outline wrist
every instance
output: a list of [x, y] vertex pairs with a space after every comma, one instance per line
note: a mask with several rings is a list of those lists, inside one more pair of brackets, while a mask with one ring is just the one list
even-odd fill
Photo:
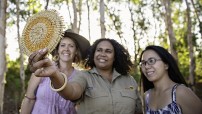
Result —
[[61, 76], [61, 72], [58, 70], [57, 70], [53, 73], [52, 74], [50, 78], [53, 79], [58, 79], [59, 76]]
[[59, 92], [63, 90], [64, 90], [64, 89], [66, 86], [68, 80], [66, 75], [64, 73], [60, 72], [60, 76], [61, 74], [64, 79], [64, 83], [63, 84], [60, 88], [56, 89], [53, 87], [52, 82], [50, 82], [50, 86], [53, 91]]
[[36, 100], [36, 96], [28, 96], [26, 93], [24, 97], [30, 100]]

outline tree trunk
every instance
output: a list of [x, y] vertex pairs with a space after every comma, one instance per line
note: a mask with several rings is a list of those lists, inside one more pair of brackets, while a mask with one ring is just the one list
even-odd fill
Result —
[[78, 21], [77, 16], [77, 11], [76, 4], [74, 0], [72, 0], [73, 10], [74, 14], [73, 12], [74, 16], [74, 19], [72, 28], [75, 33], [78, 33], [77, 24], [77, 19]]
[[6, 12], [7, 0], [1, 0], [0, 3], [0, 114], [3, 114], [3, 107], [4, 101], [3, 103], [4, 95], [4, 88], [6, 81], [5, 77], [6, 75], [6, 69], [7, 71], [6, 64], [6, 56], [5, 52], [6, 46], [6, 40], [5, 38], [6, 34], [5, 36], [6, 32]]
[[101, 33], [101, 37], [104, 38], [105, 36], [105, 32], [106, 30], [105, 25], [105, 21], [104, 10], [105, 12], [104, 4], [104, 0], [100, 0], [100, 19]]
[[[198, 12], [202, 10], [199, 9], [199, 10], [196, 9], [195, 4], [193, 0], [191, 0], [192, 6], [193, 4], [194, 11], [196, 15], [197, 19], [199, 23], [199, 26], [202, 26], [202, 23], [199, 17]], [[199, 29], [201, 36], [202, 39], [202, 32], [201, 27], [199, 27], [200, 31]]]
[[20, 76], [22, 87], [22, 93], [21, 98], [23, 94], [24, 96], [25, 90], [25, 77], [24, 66], [23, 62], [24, 64], [24, 59], [22, 49], [19, 42], [20, 42], [20, 33], [19, 29], [20, 31], [19, 19], [20, 21], [19, 17], [20, 19], [19, 14], [19, 9], [20, 11], [19, 6], [20, 0], [17, 0], [16, 4], [17, 14], [17, 25], [16, 23], [17, 27], [17, 31], [18, 41], [20, 53]]
[[195, 89], [193, 88], [195, 84], [195, 76], [194, 72], [195, 68], [195, 60], [193, 47], [192, 34], [192, 26], [190, 14], [190, 8], [189, 4], [187, 0], [184, 1], [186, 1], [187, 9], [187, 21], [188, 19], [187, 26], [187, 40], [189, 52], [190, 63], [189, 68], [189, 82], [193, 90], [195, 91]]
[[45, 10], [47, 10], [49, 5], [49, 0], [46, 0]]
[[82, 0], [79, 0], [78, 9], [79, 10], [77, 10], [79, 15], [78, 26], [77, 28], [78, 32], [79, 33], [81, 25], [81, 20], [82, 22], [81, 18], [82, 14]]
[[132, 8], [130, 2], [131, 4], [131, 0], [128, 1], [128, 6], [130, 14], [130, 17], [132, 24], [133, 37], [134, 43], [134, 59], [135, 67], [132, 69], [134, 69], [134, 73], [137, 74], [138, 72], [138, 63], [137, 65], [138, 61], [137, 58], [138, 54], [138, 50], [140, 47], [139, 48], [139, 43], [137, 37], [136, 36], [135, 21], [134, 16], [134, 12]]
[[170, 2], [172, 1], [168, 0], [162, 0], [163, 5], [164, 5], [166, 13], [165, 11], [165, 19], [166, 27], [168, 31], [169, 41], [170, 45], [170, 49], [171, 53], [178, 63], [178, 58], [176, 49], [174, 48], [176, 48], [175, 43], [176, 45], [176, 40], [175, 35], [173, 29], [171, 15], [171, 10], [170, 6], [171, 8]]
[[87, 4], [87, 8], [88, 16], [88, 31], [89, 37], [89, 41], [91, 41], [91, 37], [90, 32], [91, 32], [90, 21], [90, 9], [89, 2], [90, 1], [86, 0]]
[[73, 26], [73, 24], [71, 20], [72, 20], [71, 13], [70, 13], [69, 0], [66, 0], [67, 9], [68, 9], [69, 18], [71, 26], [72, 28]]

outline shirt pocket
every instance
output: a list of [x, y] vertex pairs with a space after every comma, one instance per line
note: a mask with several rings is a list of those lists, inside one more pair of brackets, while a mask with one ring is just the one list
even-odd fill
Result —
[[95, 113], [101, 113], [105, 114], [104, 113], [108, 107], [109, 105], [110, 107], [111, 101], [109, 95], [105, 90], [103, 90], [92, 88], [94, 89], [86, 90], [85, 95], [85, 102], [84, 100], [86, 109], [87, 110], [92, 113], [94, 114]]
[[103, 90], [89, 89], [87, 91], [86, 89], [85, 95], [91, 98], [96, 98], [103, 97], [107, 97], [108, 95], [108, 93], [107, 92]]
[[137, 97], [136, 92], [132, 90], [133, 91], [129, 90], [123, 90], [121, 91], [120, 92], [120, 97], [122, 97], [118, 99], [118, 103], [116, 103], [116, 107], [117, 111], [116, 113], [123, 114], [131, 114], [135, 112], [136, 101]]
[[126, 90], [124, 90], [120, 92], [122, 97], [130, 98], [131, 99], [136, 100], [137, 99], [137, 95], [136, 91]]

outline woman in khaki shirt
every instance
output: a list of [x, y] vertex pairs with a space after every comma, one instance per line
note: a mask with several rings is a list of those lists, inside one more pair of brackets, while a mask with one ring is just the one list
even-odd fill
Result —
[[67, 82], [67, 80], [61, 76], [60, 77], [61, 73], [59, 72], [48, 58], [44, 58], [47, 52], [47, 49], [43, 49], [30, 55], [29, 59], [30, 69], [36, 76], [40, 77], [47, 76], [48, 73], [52, 83], [51, 86], [52, 89], [57, 92], [66, 99], [71, 100], [79, 104], [78, 109], [78, 114], [127, 114], [142, 113], [141, 106], [141, 101], [137, 89], [138, 87], [136, 82], [133, 77], [129, 75], [130, 68], [132, 67], [132, 63], [128, 51], [121, 45], [116, 41], [112, 39], [103, 38], [95, 41], [93, 45], [91, 46], [86, 63], [85, 67], [90, 69], [86, 71], [77, 72], [75, 77], [71, 82]]

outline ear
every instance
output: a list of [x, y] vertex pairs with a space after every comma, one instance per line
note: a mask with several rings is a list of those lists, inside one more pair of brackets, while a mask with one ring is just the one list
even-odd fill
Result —
[[164, 67], [166, 70], [170, 67], [169, 66], [168, 64], [165, 64]]

